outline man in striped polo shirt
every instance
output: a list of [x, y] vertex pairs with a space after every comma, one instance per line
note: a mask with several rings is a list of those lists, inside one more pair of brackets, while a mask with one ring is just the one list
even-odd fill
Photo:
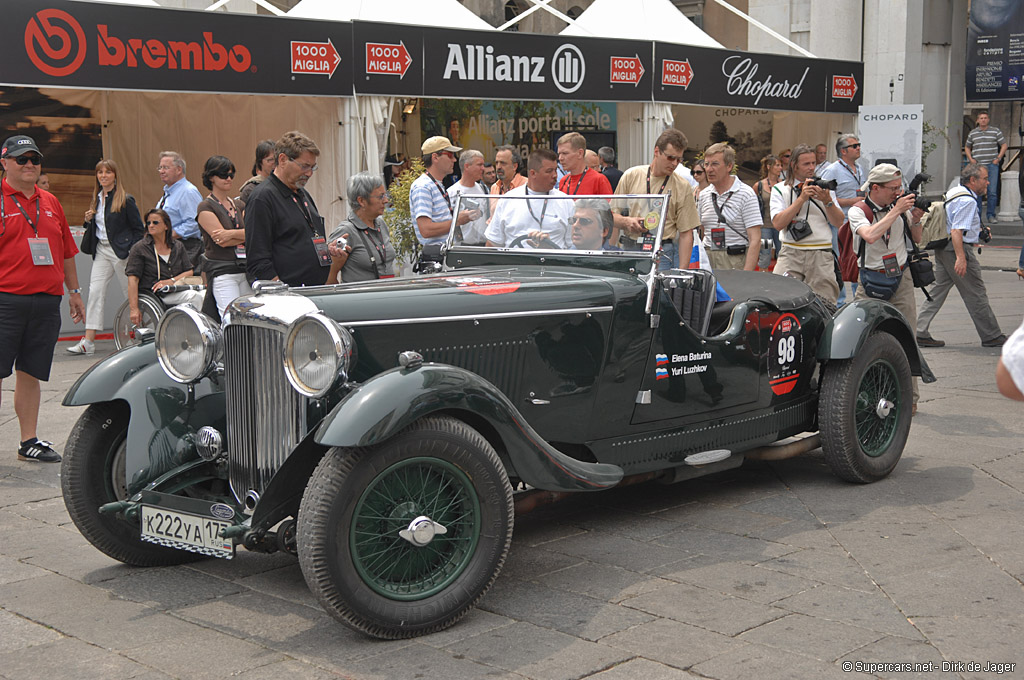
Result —
[[704, 244], [713, 269], [736, 269], [755, 270], [760, 249], [760, 232], [763, 220], [756, 195], [753, 190], [732, 173], [735, 162], [735, 152], [728, 144], [719, 142], [709, 147], [705, 150], [704, 163], [710, 186], [701, 193], [698, 200], [698, 210], [704, 230]]
[[[977, 127], [970, 132], [965, 145], [966, 155], [969, 163], [976, 163], [986, 168], [988, 172], [987, 207], [987, 220], [991, 223], [997, 223], [996, 212], [1000, 163], [1007, 150], [1007, 143], [1003, 134], [998, 128], [989, 125], [990, 117], [988, 111], [981, 111], [976, 118]], [[981, 199], [980, 194], [978, 198], [979, 212], [981, 205]]]

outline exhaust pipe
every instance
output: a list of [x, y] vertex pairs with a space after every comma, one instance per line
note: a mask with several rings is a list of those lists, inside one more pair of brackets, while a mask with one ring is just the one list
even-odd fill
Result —
[[810, 436], [785, 443], [765, 446], [742, 452], [746, 459], [761, 461], [778, 461], [798, 456], [814, 450], [821, 446], [821, 438], [819, 433]]

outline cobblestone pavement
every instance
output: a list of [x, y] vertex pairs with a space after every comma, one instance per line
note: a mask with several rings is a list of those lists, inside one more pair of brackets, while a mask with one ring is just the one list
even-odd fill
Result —
[[[11, 405], [13, 380], [4, 381], [0, 421], [0, 516], [0, 676], [12, 679], [215, 678], [275, 679], [534, 678], [668, 679], [996, 677], [995, 663], [1015, 664], [1005, 675], [1024, 676], [1024, 405], [1000, 398], [993, 384], [998, 350], [982, 348], [958, 295], [953, 292], [931, 328], [948, 346], [925, 353], [940, 382], [925, 387], [904, 458], [889, 478], [866, 487], [843, 483], [830, 474], [819, 452], [783, 462], [748, 464], [737, 470], [672, 486], [649, 484], [571, 499], [518, 519], [510, 557], [495, 587], [466, 619], [448, 631], [411, 641], [383, 642], [366, 639], [335, 623], [316, 605], [292, 556], [240, 553], [234, 562], [211, 560], [183, 567], [139, 569], [116, 564], [87, 544], [70, 522], [59, 492], [58, 467], [15, 461], [18, 430]], [[1007, 334], [1016, 328], [1024, 314], [1024, 283], [1015, 278], [1016, 249], [988, 249], [982, 259], [993, 306]], [[62, 446], [80, 410], [59, 406], [69, 385], [96, 357], [69, 357], [60, 345], [52, 381], [45, 386], [41, 434]], [[871, 667], [873, 663], [918, 663], [917, 668]]]

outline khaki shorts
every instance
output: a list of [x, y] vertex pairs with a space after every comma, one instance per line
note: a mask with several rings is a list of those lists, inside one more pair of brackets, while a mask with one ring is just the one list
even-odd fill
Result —
[[773, 273], [782, 275], [786, 274], [805, 282], [815, 293], [828, 300], [834, 305], [838, 301], [839, 289], [836, 277], [832, 249], [798, 249], [783, 243], [779, 256]]
[[730, 256], [726, 250], [720, 250], [708, 249], [707, 252], [710, 264], [713, 270], [727, 269], [738, 270], [744, 269], [746, 254], [742, 253]]

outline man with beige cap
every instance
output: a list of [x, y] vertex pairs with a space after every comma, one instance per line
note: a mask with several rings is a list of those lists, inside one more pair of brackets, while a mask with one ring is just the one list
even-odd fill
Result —
[[[453, 215], [453, 204], [442, 183], [443, 179], [453, 171], [457, 155], [463, 149], [453, 145], [447, 137], [435, 136], [428, 139], [421, 145], [422, 161], [426, 169], [424, 173], [414, 181], [410, 189], [410, 204], [411, 214], [415, 220], [414, 227], [417, 238], [422, 245], [444, 243], [449, 232]], [[461, 211], [456, 221], [460, 226], [470, 221], [472, 217], [471, 211]]]
[[[903, 194], [903, 179], [900, 171], [895, 165], [884, 163], [871, 168], [865, 183], [860, 188], [867, 195], [849, 208], [848, 217], [853, 237], [853, 246], [858, 255], [861, 267], [861, 285], [857, 288], [855, 299], [883, 299], [899, 309], [911, 328], [917, 324], [917, 310], [912, 276], [906, 271], [908, 258], [908, 237], [916, 241], [921, 238], [921, 210], [914, 207], [914, 194]], [[891, 286], [893, 290], [877, 294], [878, 289], [864, 282], [869, 277]], [[913, 382], [913, 410], [916, 414], [919, 393], [917, 378]]]

